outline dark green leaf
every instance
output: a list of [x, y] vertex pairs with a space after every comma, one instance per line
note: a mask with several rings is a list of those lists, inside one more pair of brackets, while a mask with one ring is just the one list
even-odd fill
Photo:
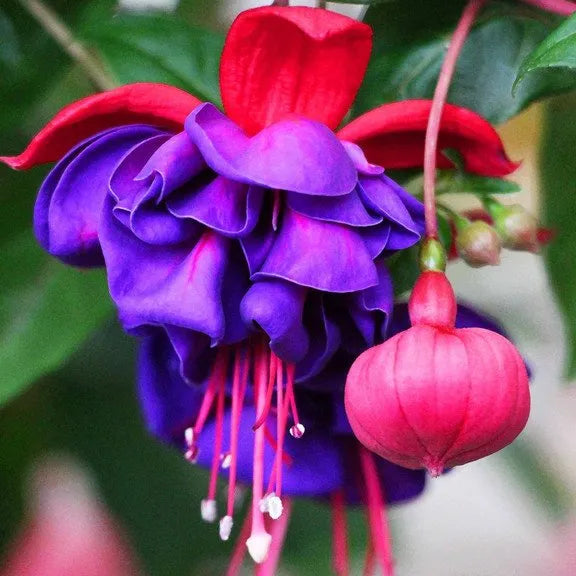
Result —
[[0, 404], [7, 401], [41, 376], [62, 364], [79, 345], [113, 311], [103, 274], [99, 272], [74, 270], [61, 264], [44, 254], [35, 242], [31, 231], [26, 231], [3, 245], [0, 266], [0, 276], [2, 287], [0, 294], [0, 365], [2, 369], [0, 380]]
[[119, 83], [124, 84], [140, 81], [166, 83], [186, 90], [201, 99], [219, 104], [220, 100], [218, 72], [220, 55], [223, 47], [223, 36], [219, 33], [187, 25], [179, 18], [169, 15], [147, 15], [127, 14], [111, 19], [94, 22], [84, 30], [83, 35], [99, 52], [111, 73]]
[[0, 66], [4, 66], [8, 68], [13, 69], [22, 61], [22, 54], [20, 44], [13, 24], [4, 11], [0, 10]]
[[576, 375], [576, 228], [574, 221], [576, 210], [576, 162], [574, 162], [574, 152], [576, 148], [576, 97], [570, 96], [551, 102], [547, 108], [545, 130], [542, 145], [541, 168], [542, 188], [542, 208], [544, 224], [554, 230], [556, 236], [544, 253], [550, 282], [564, 320], [567, 344], [567, 355], [566, 376], [573, 379]]
[[411, 290], [419, 274], [418, 254], [419, 250], [417, 246], [401, 251], [392, 256], [388, 261], [388, 266], [393, 282], [395, 297], [401, 297]]
[[480, 197], [496, 194], [506, 194], [515, 193], [521, 191], [520, 186], [516, 183], [508, 180], [497, 178], [484, 177], [456, 171], [442, 171], [437, 178], [437, 186], [436, 190], [437, 194], [456, 193], [468, 193]]
[[527, 74], [536, 70], [555, 68], [567, 68], [573, 70], [576, 68], [576, 13], [569, 18], [541, 43], [524, 61], [517, 76], [515, 86], [524, 80]]
[[[494, 123], [500, 123], [510, 118], [538, 99], [576, 87], [576, 76], [560, 72], [553, 75], [534, 73], [521, 84], [513, 96], [512, 85], [524, 58], [546, 38], [556, 23], [556, 19], [547, 17], [538, 12], [496, 2], [489, 12], [485, 13], [472, 31], [460, 56], [448, 98], [449, 102], [472, 109]], [[374, 55], [358, 97], [354, 111], [355, 116], [382, 103], [412, 98], [428, 98], [432, 97], [449, 38], [459, 12], [451, 8], [443, 18], [444, 28], [431, 24], [426, 35], [421, 32], [412, 38], [393, 30], [395, 21], [388, 12], [398, 9], [395, 5], [380, 5], [369, 9], [366, 20], [375, 27], [375, 35], [390, 39], [376, 45]], [[411, 15], [414, 10], [412, 6], [403, 19], [413, 17], [415, 28], [422, 24], [420, 12]], [[412, 28], [404, 22], [404, 30]], [[423, 13], [429, 17], [428, 8]]]

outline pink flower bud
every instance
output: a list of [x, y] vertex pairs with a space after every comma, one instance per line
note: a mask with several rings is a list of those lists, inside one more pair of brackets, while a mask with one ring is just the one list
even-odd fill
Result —
[[501, 241], [499, 236], [495, 229], [487, 223], [479, 220], [467, 224], [457, 231], [456, 245], [458, 253], [466, 263], [473, 267], [481, 267], [487, 265], [498, 265], [500, 261]]
[[521, 432], [529, 416], [530, 402], [527, 371], [520, 355], [512, 343], [497, 333], [481, 328], [456, 329], [454, 325], [456, 304], [452, 287], [442, 272], [423, 272], [417, 282], [409, 303], [409, 309], [412, 327], [381, 344], [366, 351], [355, 361], [348, 375], [345, 392], [346, 411], [351, 425], [358, 439], [369, 449], [392, 462], [411, 469], [426, 468], [436, 477], [444, 468], [462, 464], [484, 457], [505, 447]]

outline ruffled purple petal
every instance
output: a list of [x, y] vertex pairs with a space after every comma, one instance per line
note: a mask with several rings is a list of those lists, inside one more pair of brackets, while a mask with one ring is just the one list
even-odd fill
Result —
[[[292, 460], [290, 465], [285, 465], [283, 472], [283, 493], [287, 496], [317, 497], [327, 495], [342, 486], [343, 472], [337, 443], [327, 434], [305, 422], [306, 434], [299, 440], [286, 435], [284, 446], [284, 451]], [[246, 407], [242, 413], [239, 433], [237, 478], [241, 482], [249, 485], [252, 481], [254, 433], [251, 426], [256, 420], [256, 410], [252, 407]], [[198, 464], [205, 467], [211, 466], [216, 427], [215, 420], [207, 423], [198, 440], [199, 452]], [[271, 473], [276, 451], [266, 442], [264, 454], [264, 474], [267, 479]], [[231, 412], [226, 411], [223, 421], [223, 451], [228, 451], [231, 425]], [[276, 427], [275, 420], [269, 419], [269, 429], [272, 437], [276, 438]], [[227, 476], [228, 471], [222, 471], [222, 476]]]
[[167, 206], [172, 215], [179, 218], [192, 219], [226, 236], [233, 237], [242, 237], [252, 232], [258, 221], [265, 190], [259, 187], [252, 186], [234, 181], [218, 175], [208, 183], [200, 184], [193, 182], [184, 187], [167, 201]]
[[362, 200], [357, 191], [353, 190], [350, 194], [336, 197], [329, 197], [309, 196], [290, 192], [286, 193], [286, 200], [288, 205], [292, 210], [309, 217], [324, 221], [328, 221], [358, 227], [373, 226], [383, 221], [382, 216], [372, 214], [366, 209]]
[[294, 284], [276, 280], [255, 282], [245, 295], [241, 305], [241, 312], [244, 322], [249, 326], [255, 325], [263, 330], [270, 337], [270, 347], [274, 353], [286, 362], [295, 363], [301, 360], [308, 350], [309, 338], [302, 322], [303, 311], [306, 294], [306, 289]]
[[141, 342], [138, 359], [138, 393], [147, 427], [155, 435], [167, 442], [171, 442], [180, 446], [183, 438], [184, 430], [192, 424], [203, 397], [203, 389], [197, 386], [189, 386], [185, 384], [180, 375], [179, 367], [180, 362], [167, 337], [159, 328], [153, 336], [146, 337]]
[[394, 306], [394, 293], [392, 280], [383, 260], [375, 262], [377, 268], [379, 281], [377, 285], [352, 295], [349, 312], [357, 328], [363, 337], [366, 347], [370, 347], [382, 341], [385, 336], [389, 319], [391, 318]]
[[351, 142], [340, 140], [346, 150], [350, 158], [353, 162], [357, 170], [360, 174], [373, 176], [383, 174], [385, 169], [383, 167], [369, 163], [361, 148], [357, 145]]
[[105, 203], [100, 229], [102, 247], [106, 262], [110, 292], [118, 308], [121, 320], [127, 330], [146, 324], [174, 325], [204, 333], [217, 343], [225, 336], [225, 316], [222, 301], [222, 283], [225, 275], [230, 245], [230, 241], [212, 232], [204, 232], [197, 241], [191, 241], [183, 244], [166, 246], [155, 246], [141, 242], [111, 214], [113, 200], [109, 198]]
[[191, 139], [198, 147], [208, 165], [219, 174], [235, 181], [310, 195], [335, 196], [347, 194], [353, 190], [357, 180], [357, 172], [345, 149], [332, 131], [322, 124], [307, 119], [293, 119], [276, 122], [251, 138], [247, 137], [242, 130], [211, 104], [207, 103], [196, 108], [186, 120], [185, 127]]
[[[162, 151], [167, 147], [169, 152], [174, 152], [176, 137], [159, 136], [147, 140], [134, 147], [125, 155], [112, 176], [110, 184], [111, 195], [118, 201], [114, 208], [114, 214], [118, 220], [131, 229], [135, 236], [147, 243], [158, 245], [179, 243], [187, 240], [198, 234], [200, 229], [198, 225], [192, 221], [179, 219], [170, 214], [161, 200], [169, 191], [162, 173], [154, 171], [151, 167], [157, 165], [163, 170], [171, 157]], [[175, 186], [183, 177], [184, 171], [181, 167], [174, 177], [168, 177], [167, 181]], [[181, 164], [194, 164], [195, 157], [190, 159], [183, 155]], [[187, 173], [193, 173], [195, 169], [193, 166]], [[148, 173], [147, 178], [142, 178], [142, 173]], [[182, 140], [182, 134], [177, 136]]]
[[308, 352], [304, 358], [296, 364], [295, 378], [298, 383], [305, 382], [319, 374], [338, 350], [341, 342], [340, 332], [336, 323], [327, 316], [322, 296], [315, 294], [309, 297], [305, 310], [304, 323], [309, 335], [309, 342]]
[[69, 264], [83, 266], [101, 265], [103, 262], [98, 237], [98, 224], [103, 201], [108, 191], [108, 181], [118, 163], [127, 151], [141, 141], [163, 133], [152, 127], [135, 125], [105, 131], [81, 143], [74, 148], [55, 166], [42, 185], [36, 202], [34, 216], [34, 229], [39, 242], [49, 253]]
[[204, 334], [196, 331], [172, 325], [168, 325], [164, 327], [167, 336], [179, 361], [179, 372], [182, 379], [188, 384], [198, 384], [204, 382], [208, 378], [210, 369], [215, 355], [215, 350], [210, 347], [210, 338]]
[[312, 219], [286, 208], [280, 229], [265, 261], [258, 272], [252, 276], [253, 280], [268, 278], [281, 278], [297, 284], [329, 292], [341, 293], [361, 290], [378, 283], [378, 277], [376, 269], [360, 235], [348, 227], [328, 222], [322, 222]]

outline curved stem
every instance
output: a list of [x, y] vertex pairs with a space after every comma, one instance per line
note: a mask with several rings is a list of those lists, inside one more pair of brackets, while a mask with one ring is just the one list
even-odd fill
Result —
[[549, 12], [561, 15], [568, 16], [576, 12], [576, 5], [574, 2], [567, 0], [522, 0], [526, 3], [532, 5]]
[[99, 62], [80, 41], [75, 38], [71, 31], [55, 12], [40, 0], [19, 0], [20, 4], [36, 19], [41, 26], [84, 72], [96, 88], [101, 91], [109, 90], [117, 87], [117, 83], [108, 75]]
[[486, 0], [471, 0], [466, 7], [460, 19], [450, 42], [439, 76], [434, 95], [426, 132], [424, 160], [424, 196], [426, 227], [426, 237], [431, 238], [437, 238], [437, 223], [435, 203], [435, 186], [437, 147], [442, 113], [459, 54], [472, 25], [479, 11], [484, 4]]

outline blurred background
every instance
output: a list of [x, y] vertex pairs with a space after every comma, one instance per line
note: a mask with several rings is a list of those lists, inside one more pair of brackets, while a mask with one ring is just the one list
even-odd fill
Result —
[[[58, 522], [74, 524], [74, 502], [88, 502], [78, 517], [110, 514], [123, 544], [111, 543], [131, 550], [139, 574], [151, 576], [223, 575], [233, 544], [219, 541], [216, 528], [201, 523], [198, 506], [207, 482], [207, 474], [187, 464], [180, 455], [146, 435], [134, 392], [135, 344], [116, 324], [102, 273], [71, 271], [45, 257], [35, 245], [30, 226], [35, 193], [47, 169], [17, 174], [0, 165], [2, 208], [0, 212], [0, 445], [0, 563], [17, 549], [15, 544], [45, 494], [63, 485]], [[565, 335], [541, 256], [507, 252], [500, 267], [477, 270], [455, 263], [448, 271], [459, 296], [502, 321], [532, 367], [533, 412], [527, 429], [514, 445], [496, 455], [431, 481], [423, 498], [391, 511], [398, 576], [576, 576], [576, 392], [564, 378]], [[0, 7], [0, 153], [19, 152], [30, 138], [62, 105], [94, 91], [89, 81], [30, 15], [22, 2], [2, 0]], [[125, 81], [148, 78], [138, 52], [147, 46], [139, 37], [132, 52], [114, 44], [118, 37], [96, 24], [120, 10], [176, 11], [181, 22], [224, 30], [234, 14], [249, 3], [238, 0], [218, 3], [211, 0], [99, 0], [91, 2], [52, 1], [50, 5], [81, 38], [97, 42]], [[330, 575], [330, 511], [321, 504], [301, 500], [296, 506], [283, 557], [281, 575]], [[524, 191], [508, 199], [541, 213], [540, 142], [556, 137], [549, 123], [543, 136], [546, 111], [537, 105], [500, 128], [510, 156], [524, 161], [516, 176]], [[363, 514], [351, 513], [352, 548], [360, 575], [365, 539]], [[163, 64], [166, 50], [153, 45], [158, 65], [169, 84], [176, 72]], [[221, 35], [213, 34], [206, 42], [221, 42]], [[558, 102], [560, 112], [571, 104], [567, 100]], [[358, 7], [337, 7], [357, 15]], [[160, 20], [152, 28], [162, 35]], [[48, 339], [52, 344], [48, 351], [42, 346]], [[198, 67], [198, 60], [184, 64]]]

